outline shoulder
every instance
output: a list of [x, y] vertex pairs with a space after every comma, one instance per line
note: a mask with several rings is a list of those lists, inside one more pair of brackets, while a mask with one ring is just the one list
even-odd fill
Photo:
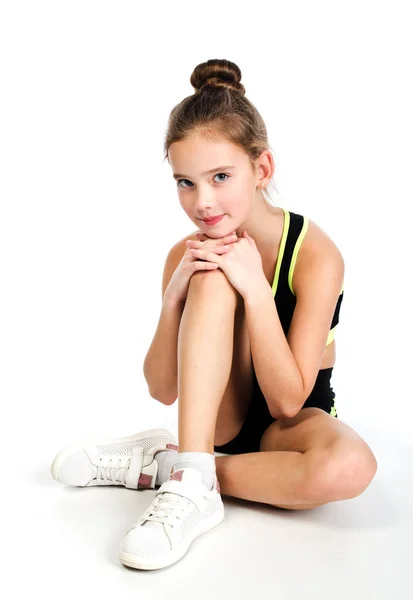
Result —
[[182, 258], [185, 252], [186, 248], [186, 241], [190, 240], [197, 241], [196, 234], [197, 230], [184, 237], [179, 240], [171, 247], [167, 256], [172, 258], [172, 260], [176, 260], [178, 264]]
[[306, 233], [302, 241], [294, 270], [293, 287], [296, 294], [301, 292], [313, 281], [320, 279], [316, 276], [321, 274], [325, 277], [332, 277], [333, 281], [333, 287], [342, 286], [343, 284], [345, 264], [343, 256], [339, 248], [329, 235], [313, 220], [307, 218], [308, 226]]
[[307, 232], [302, 243], [300, 253], [308, 257], [314, 254], [324, 254], [328, 255], [332, 253], [335, 257], [341, 256], [341, 252], [336, 244], [328, 234], [313, 220], [306, 217], [308, 224]]

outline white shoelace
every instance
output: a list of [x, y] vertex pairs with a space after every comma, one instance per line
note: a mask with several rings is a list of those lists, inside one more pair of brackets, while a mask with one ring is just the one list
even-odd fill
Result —
[[99, 464], [97, 467], [96, 480], [116, 484], [126, 485], [126, 473], [130, 464], [130, 459], [128, 456], [122, 457], [111, 457], [103, 455], [99, 457]]
[[[166, 519], [170, 514], [178, 505], [182, 501], [182, 497], [177, 495], [170, 492], [163, 492], [154, 499], [153, 504], [149, 510], [149, 516], [145, 517], [145, 521], [152, 521], [160, 523], [164, 523]], [[189, 504], [188, 502], [187, 505], [182, 508], [182, 513], [186, 511]], [[176, 515], [176, 516], [177, 520], [178, 519], [182, 518]]]

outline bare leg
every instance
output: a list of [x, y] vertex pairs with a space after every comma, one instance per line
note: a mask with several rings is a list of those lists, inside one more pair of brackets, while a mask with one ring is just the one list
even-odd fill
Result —
[[214, 455], [214, 439], [218, 410], [227, 386], [231, 371], [233, 351], [234, 323], [237, 300], [231, 284], [227, 281], [227, 286], [223, 285], [223, 274], [211, 273], [197, 273], [192, 276], [184, 310], [182, 315], [178, 338], [178, 388], [179, 452], [204, 452]]
[[[212, 278], [208, 281], [197, 274], [192, 277], [185, 306], [181, 320], [178, 339], [178, 390], [179, 452], [205, 452], [214, 455], [214, 439], [218, 410], [229, 380], [232, 362], [236, 297], [231, 289], [227, 289], [218, 278], [218, 273], [203, 274], [217, 276], [215, 287]], [[299, 452], [261, 452], [216, 458], [215, 463], [222, 494], [257, 502], [291, 504], [304, 507], [311, 503], [304, 490], [309, 466], [308, 457]]]
[[[202, 452], [214, 455], [214, 440], [218, 411], [230, 377], [233, 354], [234, 322], [237, 300], [232, 288], [226, 288], [217, 273], [210, 273], [192, 277], [185, 306], [181, 320], [178, 339], [178, 386], [179, 452]], [[347, 490], [332, 486], [327, 492], [324, 485], [318, 486], [314, 483], [320, 480], [328, 450], [312, 449], [305, 452], [285, 451], [268, 451], [220, 457], [215, 458], [216, 470], [222, 494], [281, 507], [299, 509], [310, 508], [329, 502], [355, 497]]]
[[317, 456], [310, 452], [306, 453], [287, 451], [268, 451], [262, 452], [216, 457], [216, 470], [221, 489], [221, 494], [261, 503], [298, 510], [312, 508], [321, 504], [340, 499], [339, 494], [336, 498], [332, 497], [335, 491], [331, 490], [331, 497], [322, 497], [311, 484], [311, 471], [317, 468]]

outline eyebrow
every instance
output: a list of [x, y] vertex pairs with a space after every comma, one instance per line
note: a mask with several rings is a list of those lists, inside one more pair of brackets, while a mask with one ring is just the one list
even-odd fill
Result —
[[[229, 165], [231, 166], [220, 166], [207, 171], [203, 171], [202, 175], [209, 175], [215, 172], [231, 169], [238, 168], [234, 165]], [[187, 176], [178, 173], [174, 173], [173, 176], [174, 179], [181, 178], [186, 178]]]

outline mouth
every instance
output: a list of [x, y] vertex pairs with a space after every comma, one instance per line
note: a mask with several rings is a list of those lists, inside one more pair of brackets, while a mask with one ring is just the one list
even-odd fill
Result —
[[218, 215], [218, 216], [206, 219], [201, 219], [201, 221], [207, 225], [213, 225], [219, 222], [225, 215], [225, 214], [221, 215]]

